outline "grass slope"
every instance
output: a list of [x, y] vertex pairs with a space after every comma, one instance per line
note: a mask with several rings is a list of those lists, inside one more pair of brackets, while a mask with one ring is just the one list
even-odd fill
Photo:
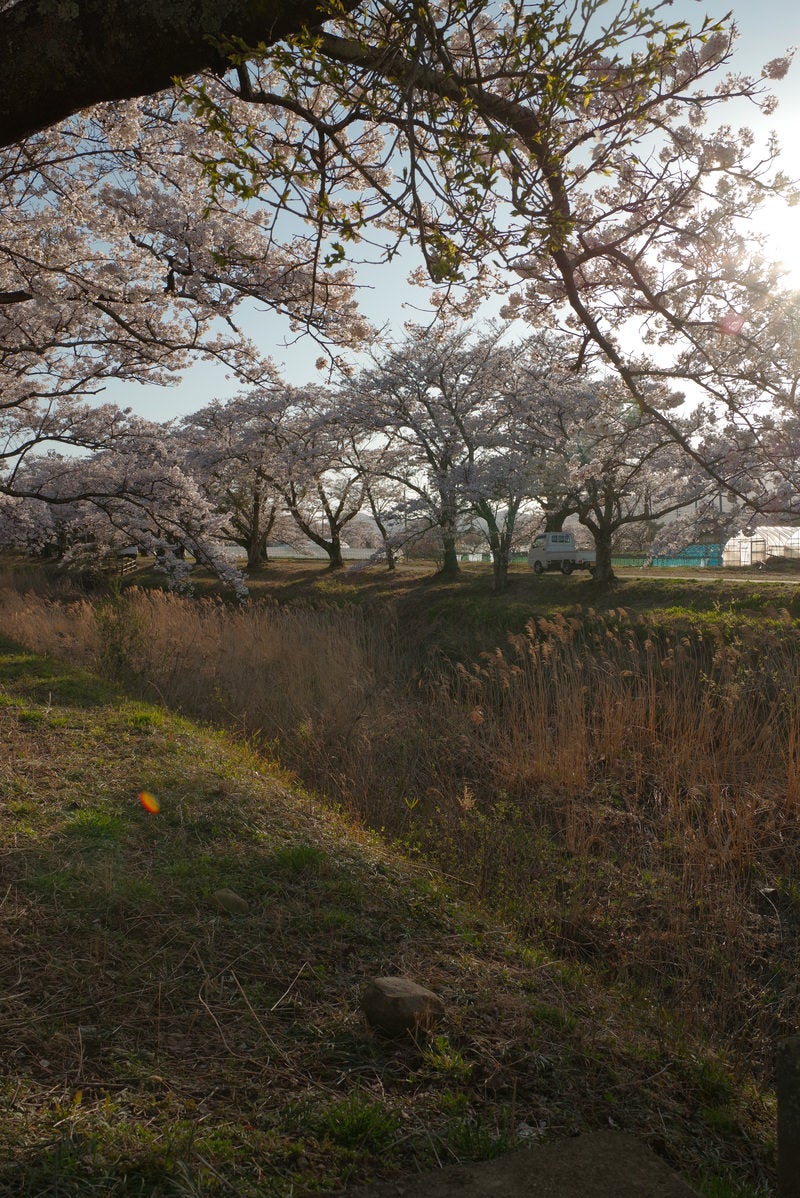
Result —
[[[342, 822], [234, 741], [122, 694], [100, 680], [0, 641], [0, 1147], [0, 1195], [24, 1196], [285, 1196], [329, 1190], [410, 1169], [490, 1157], [517, 1143], [611, 1125], [637, 1132], [712, 1195], [757, 1194], [768, 1171], [773, 1113], [766, 1098], [743, 1090], [728, 1065], [675, 1030], [668, 1044], [631, 993], [603, 989], [590, 968], [517, 946], [503, 928], [450, 900], [440, 879]], [[414, 977], [443, 995], [449, 1014], [440, 1034], [424, 1044], [380, 1042], [368, 1031], [358, 1011], [358, 990], [368, 976], [397, 973]], [[246, 899], [247, 912], [226, 915], [213, 898], [224, 887]], [[142, 787], [158, 795], [162, 810], [149, 816], [136, 801]]]

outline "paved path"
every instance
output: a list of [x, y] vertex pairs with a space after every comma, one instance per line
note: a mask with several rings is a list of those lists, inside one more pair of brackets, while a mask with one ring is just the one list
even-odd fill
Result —
[[690, 572], [682, 571], [680, 567], [615, 567], [615, 573], [619, 579], [628, 581], [638, 579], [669, 581], [678, 580], [705, 583], [724, 582], [728, 584], [746, 585], [754, 589], [767, 583], [777, 583], [789, 586], [800, 586], [800, 574], [766, 570], [762, 571], [753, 571], [743, 574], [725, 570], [712, 568]]

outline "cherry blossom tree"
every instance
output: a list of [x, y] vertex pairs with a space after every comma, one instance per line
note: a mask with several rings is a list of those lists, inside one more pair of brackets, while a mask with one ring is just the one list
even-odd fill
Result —
[[798, 469], [797, 435], [800, 394], [800, 292], [773, 291], [741, 332], [721, 338], [716, 360], [705, 387], [710, 400], [703, 406], [708, 429], [703, 451], [708, 460], [719, 464], [719, 472], [733, 482], [732, 489], [747, 500], [751, 520], [765, 517], [794, 519], [800, 512], [800, 473]]
[[[37, 454], [65, 446], [106, 454], [110, 463], [139, 433], [129, 413], [99, 401], [109, 379], [168, 386], [194, 360], [219, 362], [239, 380], [263, 378], [266, 368], [255, 348], [235, 324], [241, 303], [259, 303], [343, 346], [357, 344], [368, 326], [355, 313], [352, 278], [345, 268], [327, 268], [316, 259], [316, 240], [297, 228], [282, 239], [275, 230], [276, 214], [267, 204], [253, 205], [230, 193], [211, 200], [197, 145], [207, 152], [214, 144], [214, 134], [191, 119], [173, 94], [147, 101], [98, 108], [0, 155], [0, 493], [25, 496], [23, 481], [28, 462]], [[100, 502], [99, 479], [105, 477], [112, 488], [108, 499], [118, 501], [114, 471], [95, 472], [92, 502]]]
[[[595, 357], [616, 370], [634, 402], [722, 486], [737, 488], [735, 463], [725, 456], [706, 460], [649, 381], [689, 381], [741, 427], [758, 424], [764, 407], [757, 362], [768, 352], [779, 281], [744, 228], [764, 198], [787, 191], [774, 142], [759, 150], [751, 133], [730, 123], [731, 103], [748, 102], [771, 111], [765, 84], [784, 75], [789, 56], [767, 63], [759, 79], [728, 72], [736, 30], [722, 21], [668, 22], [669, 5], [622, 0], [616, 13], [591, 0], [576, 10], [521, 1], [497, 8], [472, 0], [459, 4], [372, 0], [325, 10], [214, 0], [189, 19], [183, 2], [126, 6], [17, 0], [0, 11], [0, 29], [13, 51], [0, 99], [11, 148], [2, 213], [20, 211], [0, 288], [6, 309], [33, 328], [0, 330], [20, 362], [26, 350], [49, 363], [42, 379], [25, 371], [27, 403], [67, 402], [116, 371], [149, 377], [176, 369], [183, 354], [240, 355], [234, 367], [248, 377], [243, 342], [227, 325], [243, 295], [261, 300], [337, 339], [351, 334], [352, 278], [336, 276], [337, 265], [357, 252], [389, 260], [404, 239], [416, 242], [443, 302], [471, 310], [492, 287], [507, 292], [508, 310], [534, 324], [559, 323], [575, 331], [576, 363]], [[89, 110], [47, 134], [18, 139], [98, 99], [142, 95], [207, 67], [212, 72], [187, 84], [188, 113], [171, 94]], [[748, 386], [719, 388], [719, 368], [749, 342]]]
[[[750, 131], [730, 124], [726, 109], [747, 102], [769, 114], [774, 104], [764, 85], [786, 73], [790, 55], [767, 63], [759, 79], [729, 72], [736, 28], [707, 18], [692, 30], [686, 22], [667, 23], [668, 4], [644, 8], [629, 0], [607, 16], [598, 0], [570, 13], [558, 6], [517, 3], [496, 10], [476, 0], [459, 5], [385, 3], [375, 0], [260, 59], [242, 54], [237, 75], [197, 94], [198, 107], [224, 123], [228, 106], [244, 100], [263, 116], [238, 140], [233, 120], [225, 168], [237, 187], [271, 187], [276, 171], [272, 137], [276, 122], [291, 132], [282, 144], [280, 177], [305, 211], [341, 250], [383, 232], [380, 252], [390, 259], [400, 240], [410, 236], [421, 248], [429, 277], [442, 287], [442, 300], [469, 310], [491, 288], [509, 292], [509, 272], [520, 281], [508, 295], [507, 311], [538, 326], [554, 322], [574, 330], [576, 362], [594, 357], [617, 371], [634, 402], [672, 437], [691, 461], [699, 462], [699, 447], [655, 400], [648, 380], [687, 381], [717, 401], [716, 371], [732, 339], [743, 335], [758, 343], [766, 303], [780, 282], [746, 227], [764, 199], [790, 191], [778, 168], [775, 140], [759, 150]], [[724, 399], [747, 416], [750, 394], [731, 389]], [[719, 485], [735, 485], [718, 461], [704, 463]]]
[[252, 464], [258, 456], [260, 485], [271, 493], [290, 516], [300, 533], [327, 553], [331, 569], [342, 567], [342, 532], [364, 506], [364, 483], [361, 472], [349, 456], [350, 434], [335, 405], [333, 392], [318, 386], [295, 388], [273, 380], [244, 393], [226, 407], [225, 420], [232, 430], [231, 453], [244, 453]]
[[282, 239], [270, 204], [251, 205], [227, 192], [209, 201], [206, 175], [198, 153], [224, 149], [224, 138], [187, 117], [174, 95], [149, 103], [108, 106], [6, 152], [0, 161], [0, 366], [4, 375], [2, 410], [95, 395], [107, 377], [167, 385], [196, 355], [216, 360], [244, 379], [259, 377], [263, 367], [251, 343], [233, 324], [237, 307], [244, 301], [260, 302], [307, 327], [325, 327], [340, 346], [356, 345], [369, 327], [355, 315], [352, 278], [347, 271], [329, 271], [317, 259], [316, 239], [297, 230]]
[[54, 544], [60, 553], [100, 562], [123, 545], [136, 545], [143, 553], [153, 555], [173, 586], [187, 586], [192, 564], [185, 555], [212, 570], [242, 597], [248, 593], [241, 574], [227, 559], [222, 543], [223, 519], [178, 464], [161, 427], [140, 420], [106, 448], [89, 455], [72, 456], [50, 453], [27, 458], [16, 471], [13, 494], [3, 494], [5, 543], [40, 552]]
[[[481, 489], [480, 453], [500, 441], [501, 416], [495, 404], [502, 330], [494, 327], [477, 338], [469, 325], [458, 330], [444, 324], [431, 327], [412, 326], [406, 338], [376, 357], [374, 366], [355, 376], [345, 401], [350, 411], [359, 411], [365, 428], [386, 438], [393, 452], [386, 476], [413, 498], [407, 508], [410, 519], [423, 517], [428, 526], [436, 529], [441, 541], [444, 573], [458, 573], [457, 538], [468, 514], [483, 501], [488, 511], [488, 493]], [[500, 486], [493, 477], [490, 487]]]
[[[539, 489], [535, 472], [538, 456], [526, 436], [527, 430], [519, 420], [519, 411], [496, 395], [487, 411], [488, 421], [485, 438], [476, 438], [472, 455], [464, 470], [463, 485], [474, 527], [480, 530], [491, 554], [493, 574], [493, 589], [498, 592], [506, 589], [512, 551], [519, 538], [519, 524], [532, 516], [537, 506], [532, 498]], [[503, 375], [510, 373], [509, 360], [517, 346], [501, 355], [507, 365]]]
[[[2, 495], [0, 499], [0, 548], [18, 550], [29, 556], [57, 560], [62, 569], [85, 584], [107, 582], [121, 571], [122, 564], [131, 552], [138, 554], [138, 546], [133, 545], [123, 522], [115, 523], [108, 519], [101, 508], [90, 502], [79, 500], [56, 503], [51, 500]], [[54, 463], [41, 459], [46, 466], [52, 467]]]
[[226, 519], [221, 534], [246, 552], [248, 571], [267, 564], [269, 539], [290, 539], [284, 502], [273, 482], [278, 468], [270, 440], [264, 435], [258, 408], [246, 399], [234, 398], [226, 402], [216, 400], [183, 420], [174, 438], [182, 463], [207, 497]]
[[61, 514], [61, 510], [45, 502], [0, 494], [0, 550], [15, 549], [32, 556], [63, 555], [68, 547], [68, 542], [57, 516]]
[[[543, 334], [513, 343], [504, 341], [507, 330], [498, 325], [480, 331], [438, 324], [431, 328], [412, 327], [407, 338], [376, 358], [376, 366], [354, 378], [345, 401], [367, 427], [384, 436], [393, 454], [384, 476], [401, 484], [413, 499], [407, 514], [413, 519], [424, 514], [428, 527], [436, 527], [443, 544], [445, 570], [458, 570], [456, 543], [468, 526], [480, 530], [491, 552], [495, 590], [505, 587], [518, 516], [542, 510], [549, 528], [560, 529], [567, 516], [587, 512], [587, 499], [574, 472], [576, 437], [595, 447], [599, 442], [605, 415], [615, 416], [614, 404], [602, 405], [600, 380], [587, 369], [575, 371], [569, 339]], [[632, 424], [653, 426], [617, 390], [616, 406], [627, 410]], [[608, 487], [621, 486], [620, 479], [606, 471]], [[631, 442], [628, 455], [633, 459], [637, 448]], [[638, 450], [646, 444], [642, 433]]]
[[[509, 500], [505, 495], [498, 500], [484, 484], [476, 494], [472, 509], [479, 522], [479, 527], [484, 534], [492, 556], [493, 576], [493, 590], [502, 591], [507, 585], [512, 552], [518, 536], [518, 519], [527, 499], [520, 488]], [[503, 480], [503, 490], [508, 486], [506, 473]]]
[[[614, 580], [611, 558], [615, 535], [621, 530], [643, 525], [653, 529], [666, 517], [683, 511], [680, 533], [687, 537], [691, 529], [699, 526], [712, 507], [719, 488], [703, 467], [689, 460], [662, 423], [637, 406], [615, 376], [588, 377], [580, 389], [573, 387], [568, 399], [538, 385], [535, 389], [539, 404], [544, 396], [547, 401], [538, 411], [533, 403], [526, 411], [537, 418], [533, 438], [541, 438], [542, 424], [547, 428], [548, 438], [535, 441], [539, 470], [531, 473], [535, 497], [554, 514], [574, 515], [592, 536], [597, 556], [594, 578], [603, 584]], [[701, 414], [683, 417], [674, 412], [670, 419], [685, 438], [699, 444]], [[664, 411], [677, 408], [683, 396], [648, 396], [649, 403]]]
[[560, 530], [566, 517], [577, 512], [575, 496], [565, 489], [563, 463], [558, 463], [554, 449], [563, 442], [563, 415], [585, 411], [590, 388], [585, 371], [573, 369], [569, 341], [549, 334], [541, 334], [507, 345], [494, 361], [495, 384], [491, 407], [492, 430], [472, 459], [467, 475], [472, 510], [484, 528], [492, 555], [495, 590], [503, 589], [506, 584], [512, 548], [517, 537], [520, 517], [528, 528], [535, 511], [544, 514], [546, 529]]
[[340, 421], [346, 430], [345, 462], [361, 479], [365, 504], [380, 542], [382, 554], [390, 571], [396, 569], [398, 553], [409, 539], [409, 513], [407, 507], [407, 492], [402, 482], [404, 462], [404, 451], [390, 440], [375, 436], [372, 431], [373, 421], [370, 416], [365, 422], [359, 403], [353, 404], [353, 395], [345, 388], [337, 406]]

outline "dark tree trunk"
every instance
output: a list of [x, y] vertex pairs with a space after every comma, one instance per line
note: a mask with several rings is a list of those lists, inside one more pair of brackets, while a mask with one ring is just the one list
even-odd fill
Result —
[[388, 530], [378, 514], [370, 492], [368, 490], [367, 495], [373, 519], [381, 537], [386, 557], [387, 569], [391, 571], [395, 570], [396, 566], [396, 557]]
[[498, 523], [495, 512], [489, 502], [484, 499], [476, 500], [473, 512], [486, 523], [488, 541], [492, 556], [493, 578], [493, 591], [499, 593], [507, 588], [512, 542], [518, 513], [522, 498], [511, 496], [509, 500], [505, 518], [502, 523]]
[[552, 509], [544, 508], [545, 520], [544, 532], [561, 532], [563, 529], [563, 525], [568, 516], [573, 515], [576, 510], [572, 507]]
[[493, 515], [489, 510], [488, 516], [479, 511], [487, 523], [489, 544], [492, 556], [493, 584], [493, 592], [498, 593], [504, 590], [507, 586], [510, 555], [511, 529], [507, 528], [502, 532]]
[[247, 559], [247, 569], [251, 570], [258, 569], [266, 565], [269, 559], [266, 546], [262, 539], [257, 540], [246, 545]]
[[498, 593], [506, 589], [508, 582], [509, 559], [507, 553], [500, 550], [496, 552], [493, 550], [493, 590]]
[[612, 555], [611, 531], [601, 528], [594, 528], [593, 533], [595, 542], [596, 558], [596, 564], [594, 572], [595, 582], [607, 584], [616, 582], [616, 576], [614, 572], [611, 559]]
[[250, 506], [248, 521], [241, 524], [243, 538], [239, 543], [247, 552], [247, 569], [257, 569], [265, 565], [268, 560], [267, 544], [276, 520], [277, 509], [274, 503], [268, 508], [264, 508], [264, 499], [261, 486], [257, 485], [254, 489]]
[[456, 540], [454, 535], [443, 532], [442, 537], [443, 555], [442, 568], [441, 573], [450, 575], [459, 574], [460, 570], [456, 548]]
[[329, 557], [328, 569], [333, 570], [343, 568], [344, 563], [342, 553], [342, 547], [339, 537], [335, 537], [324, 546]]
[[0, 13], [0, 44], [3, 48], [3, 71], [0, 77], [0, 144], [9, 145], [58, 122], [77, 111], [96, 103], [145, 96], [170, 87], [175, 77], [186, 77], [206, 69], [223, 70], [226, 64], [221, 45], [233, 38], [250, 45], [276, 43], [287, 35], [318, 24], [322, 16], [320, 0], [207, 0], [202, 4], [186, 0], [82, 0], [70, 3], [47, 0], [21, 0]]

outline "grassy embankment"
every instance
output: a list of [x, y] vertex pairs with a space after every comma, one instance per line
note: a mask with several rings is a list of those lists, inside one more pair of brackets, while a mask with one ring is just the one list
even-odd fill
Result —
[[[730, 1165], [752, 1195], [769, 1172], [773, 1118], [768, 1064], [770, 1041], [790, 1026], [797, 999], [796, 593], [772, 585], [627, 583], [603, 602], [581, 579], [520, 579], [500, 603], [480, 577], [442, 586], [406, 573], [387, 585], [372, 572], [336, 577], [282, 568], [259, 585], [280, 601], [243, 610], [134, 592], [120, 600], [62, 605], [5, 591], [2, 622], [17, 638], [98, 666], [137, 691], [245, 731], [263, 755], [46, 661], [9, 650], [3, 661], [2, 719], [7, 961], [8, 1144], [18, 1145], [0, 1182], [9, 1194], [281, 1194], [341, 1184], [382, 1170], [487, 1155], [527, 1136], [613, 1123], [644, 1135], [713, 1196], [738, 1192], [718, 1181]], [[364, 976], [405, 971], [441, 990], [453, 1012], [443, 1036], [427, 1046], [382, 1047], [361, 1026], [355, 999]], [[290, 778], [265, 766], [264, 751], [444, 871], [452, 888], [511, 920], [516, 941], [484, 917], [459, 915], [425, 866], [412, 868], [298, 794]], [[246, 915], [224, 916], [210, 898], [219, 887], [232, 887], [251, 903]], [[148, 817], [135, 803], [144, 784], [162, 797], [162, 813]], [[451, 664], [501, 643], [475, 670]], [[662, 615], [639, 624], [634, 609], [659, 605]], [[537, 626], [507, 641], [536, 613]]]

